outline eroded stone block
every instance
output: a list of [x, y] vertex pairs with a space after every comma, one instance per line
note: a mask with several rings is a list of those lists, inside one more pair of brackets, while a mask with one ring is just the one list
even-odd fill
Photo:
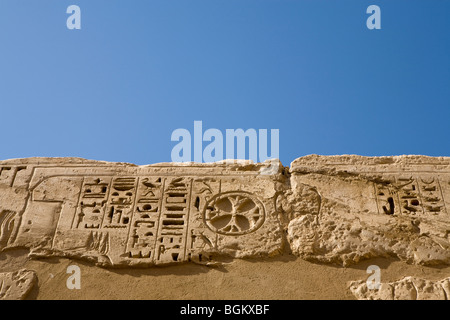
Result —
[[0, 300], [23, 300], [37, 282], [37, 277], [34, 271], [23, 269], [13, 272], [8, 272], [0, 273]]
[[381, 284], [379, 289], [368, 289], [367, 285], [365, 281], [355, 281], [350, 283], [350, 290], [358, 300], [448, 300], [450, 278], [437, 281], [426, 280], [413, 277], [406, 277], [401, 280], [389, 283], [385, 283]]
[[344, 156], [307, 156], [294, 161], [291, 166], [291, 178], [292, 194], [288, 202], [293, 203], [304, 196], [292, 186], [299, 185], [308, 186], [311, 190], [315, 190], [320, 197], [320, 211], [309, 213], [293, 208], [293, 218], [287, 225], [288, 239], [293, 253], [308, 260], [348, 265], [356, 263], [363, 259], [378, 257], [395, 257], [407, 262], [426, 265], [439, 264], [448, 264], [450, 260], [450, 215], [450, 162], [448, 158], [436, 158], [419, 156], [376, 157]]

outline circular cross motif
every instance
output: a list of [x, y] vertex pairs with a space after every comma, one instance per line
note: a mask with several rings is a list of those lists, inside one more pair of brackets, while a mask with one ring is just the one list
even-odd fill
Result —
[[225, 235], [243, 235], [254, 231], [260, 227], [263, 224], [265, 217], [263, 204], [254, 196], [246, 192], [239, 191], [235, 192], [228, 192], [217, 195], [208, 200], [203, 213], [204, 223], [214, 232]]

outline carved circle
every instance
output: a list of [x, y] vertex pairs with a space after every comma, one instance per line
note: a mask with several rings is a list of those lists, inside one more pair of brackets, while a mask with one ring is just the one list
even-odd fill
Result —
[[247, 192], [239, 191], [233, 191], [218, 194], [209, 199], [206, 204], [203, 211], [203, 219], [208, 228], [219, 234], [235, 236], [247, 234], [256, 230], [264, 223], [265, 217], [265, 211], [262, 202], [255, 196]]

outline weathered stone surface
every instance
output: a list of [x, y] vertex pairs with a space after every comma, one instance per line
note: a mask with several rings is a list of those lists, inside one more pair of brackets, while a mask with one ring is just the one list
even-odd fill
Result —
[[262, 174], [267, 165], [242, 161], [232, 164], [176, 164], [166, 163], [144, 166], [69, 158], [36, 158], [0, 161], [0, 250], [12, 248], [29, 248], [31, 257], [63, 256], [84, 259], [102, 266], [122, 267], [159, 265], [191, 261], [211, 264], [215, 257], [225, 255], [236, 258], [253, 257], [271, 257], [287, 250], [306, 260], [349, 265], [373, 257], [396, 257], [409, 263], [427, 265], [450, 263], [450, 159], [418, 156], [381, 157], [339, 156], [312, 156], [296, 159], [289, 169], [279, 165], [273, 174]]
[[350, 290], [358, 300], [448, 300], [450, 296], [450, 277], [439, 281], [433, 281], [412, 277], [406, 277], [398, 281], [387, 283], [382, 283], [378, 289], [373, 289], [369, 290], [365, 281], [355, 281], [350, 283]]
[[[291, 191], [286, 202], [290, 204], [295, 204], [309, 197], [309, 206], [292, 207], [291, 215], [293, 219], [287, 224], [288, 238], [293, 253], [305, 259], [323, 262], [334, 262], [345, 265], [355, 264], [362, 259], [378, 257], [396, 257], [409, 263], [428, 265], [437, 264], [450, 264], [450, 218], [449, 214], [450, 202], [450, 158], [437, 158], [418, 156], [377, 157], [343, 156], [307, 156], [294, 161], [291, 166]], [[318, 196], [311, 196], [314, 191]]]
[[15, 272], [8, 272], [0, 273], [0, 300], [23, 300], [26, 296], [37, 282], [37, 277], [34, 271], [23, 269]]

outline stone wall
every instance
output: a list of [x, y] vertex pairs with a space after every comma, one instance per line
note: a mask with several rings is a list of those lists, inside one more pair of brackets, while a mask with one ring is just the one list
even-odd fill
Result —
[[165, 163], [143, 166], [68, 158], [35, 158], [0, 161], [0, 250], [28, 248], [30, 257], [66, 257], [82, 259], [104, 267], [140, 267], [191, 262], [213, 266], [219, 258], [268, 258], [289, 253], [309, 261], [349, 266], [369, 258], [392, 257], [417, 265], [448, 265], [450, 261], [450, 158], [417, 156], [375, 157], [312, 155], [296, 159], [289, 168], [278, 163], [274, 172], [266, 171], [268, 163], [254, 164], [248, 161], [210, 164], [181, 164]]

